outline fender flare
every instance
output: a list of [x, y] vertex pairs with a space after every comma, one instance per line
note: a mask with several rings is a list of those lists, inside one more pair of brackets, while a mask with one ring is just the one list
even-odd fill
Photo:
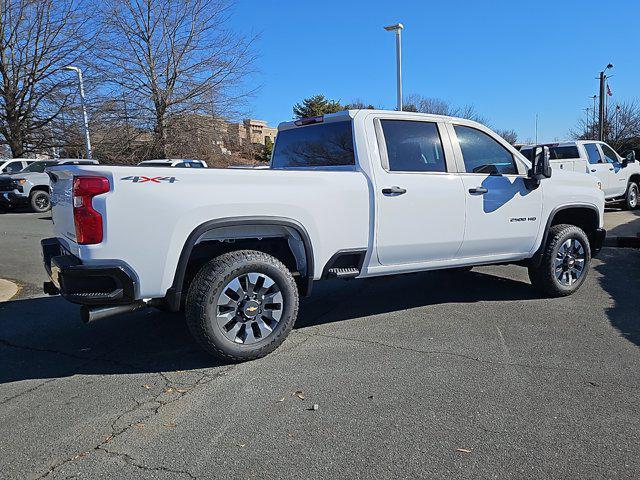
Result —
[[595, 213], [597, 220], [597, 224], [596, 228], [598, 228], [600, 223], [600, 214], [598, 208], [591, 204], [568, 204], [556, 207], [551, 211], [547, 219], [541, 243], [532, 257], [532, 261], [535, 265], [539, 265], [542, 257], [552, 223], [557, 214], [561, 211], [576, 208], [590, 209]]
[[177, 265], [172, 286], [168, 289], [165, 297], [168, 308], [173, 311], [179, 311], [183, 294], [182, 289], [186, 273], [188, 262], [194, 247], [199, 239], [207, 232], [220, 228], [238, 226], [282, 226], [294, 229], [300, 236], [304, 244], [307, 269], [306, 277], [302, 285], [302, 294], [307, 295], [311, 293], [314, 275], [314, 260], [312, 244], [309, 234], [302, 224], [295, 220], [283, 217], [257, 216], [247, 216], [243, 217], [231, 217], [212, 220], [202, 223], [191, 232], [184, 244]]

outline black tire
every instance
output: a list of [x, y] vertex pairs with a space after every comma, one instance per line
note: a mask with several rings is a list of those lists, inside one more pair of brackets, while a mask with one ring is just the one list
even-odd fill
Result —
[[626, 210], [633, 210], [638, 208], [639, 199], [640, 193], [638, 184], [634, 182], [629, 182], [626, 194], [624, 199], [623, 208]]
[[34, 212], [39, 213], [43, 213], [51, 209], [50, 196], [48, 192], [41, 190], [37, 190], [31, 194], [29, 199], [31, 208]]
[[[551, 227], [540, 263], [539, 265], [531, 264], [528, 268], [529, 277], [534, 288], [551, 297], [560, 297], [569, 295], [578, 290], [584, 281], [588, 273], [591, 259], [591, 252], [588, 238], [582, 229], [572, 225], [561, 224]], [[556, 267], [555, 262], [561, 247], [566, 241], [572, 239], [577, 240], [583, 248], [584, 252], [584, 263], [583, 268], [579, 277], [569, 285], [562, 282], [556, 274]]]
[[[189, 329], [199, 344], [209, 353], [226, 361], [240, 362], [260, 358], [272, 352], [283, 342], [290, 332], [297, 318], [299, 303], [298, 289], [291, 273], [284, 264], [272, 256], [259, 251], [241, 250], [223, 254], [204, 265], [190, 284], [186, 302], [186, 320]], [[251, 272], [267, 275], [274, 281], [282, 295], [282, 315], [272, 332], [264, 338], [248, 345], [236, 343], [225, 336], [216, 319], [217, 311], [217, 301], [226, 285], [235, 278]]]

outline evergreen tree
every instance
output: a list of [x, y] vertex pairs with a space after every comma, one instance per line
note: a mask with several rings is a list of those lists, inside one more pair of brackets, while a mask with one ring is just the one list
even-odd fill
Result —
[[345, 108], [337, 101], [328, 99], [323, 95], [319, 94], [306, 98], [300, 103], [296, 103], [293, 107], [293, 113], [296, 118], [305, 118], [324, 115], [337, 112], [342, 110]]

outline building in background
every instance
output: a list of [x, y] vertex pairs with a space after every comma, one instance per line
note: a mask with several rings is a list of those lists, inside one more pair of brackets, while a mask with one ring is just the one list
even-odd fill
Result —
[[227, 126], [227, 134], [231, 142], [241, 146], [247, 146], [255, 144], [265, 145], [268, 139], [272, 142], [274, 141], [277, 133], [277, 128], [269, 127], [265, 121], [254, 119], [244, 119], [242, 123], [229, 123]]

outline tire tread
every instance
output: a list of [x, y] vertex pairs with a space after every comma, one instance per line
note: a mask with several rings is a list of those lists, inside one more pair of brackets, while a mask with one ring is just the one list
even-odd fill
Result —
[[[234, 362], [253, 360], [264, 356], [277, 348], [285, 339], [293, 327], [298, 312], [299, 304], [297, 293], [297, 286], [293, 277], [285, 265], [274, 257], [263, 252], [252, 250], [236, 250], [217, 257], [205, 264], [195, 276], [189, 288], [187, 297], [185, 310], [187, 325], [192, 334], [204, 349], [222, 359]], [[267, 263], [281, 271], [292, 289], [296, 293], [293, 306], [292, 316], [293, 320], [288, 322], [270, 341], [248, 355], [234, 355], [227, 352], [218, 347], [205, 327], [208, 321], [207, 314], [209, 293], [222, 287], [227, 281], [225, 277], [245, 267], [249, 263]]]
[[[549, 231], [547, 243], [544, 249], [540, 263], [538, 266], [530, 265], [528, 269], [529, 278], [534, 288], [552, 297], [560, 297], [570, 295], [576, 291], [585, 279], [590, 265], [591, 253], [588, 239], [583, 230], [576, 226], [568, 224], [559, 224], [551, 227]], [[586, 252], [585, 271], [576, 287], [570, 288], [562, 288], [558, 283], [555, 277], [554, 268], [549, 268], [553, 263], [555, 250], [558, 244], [565, 241], [568, 231], [582, 237]]]

